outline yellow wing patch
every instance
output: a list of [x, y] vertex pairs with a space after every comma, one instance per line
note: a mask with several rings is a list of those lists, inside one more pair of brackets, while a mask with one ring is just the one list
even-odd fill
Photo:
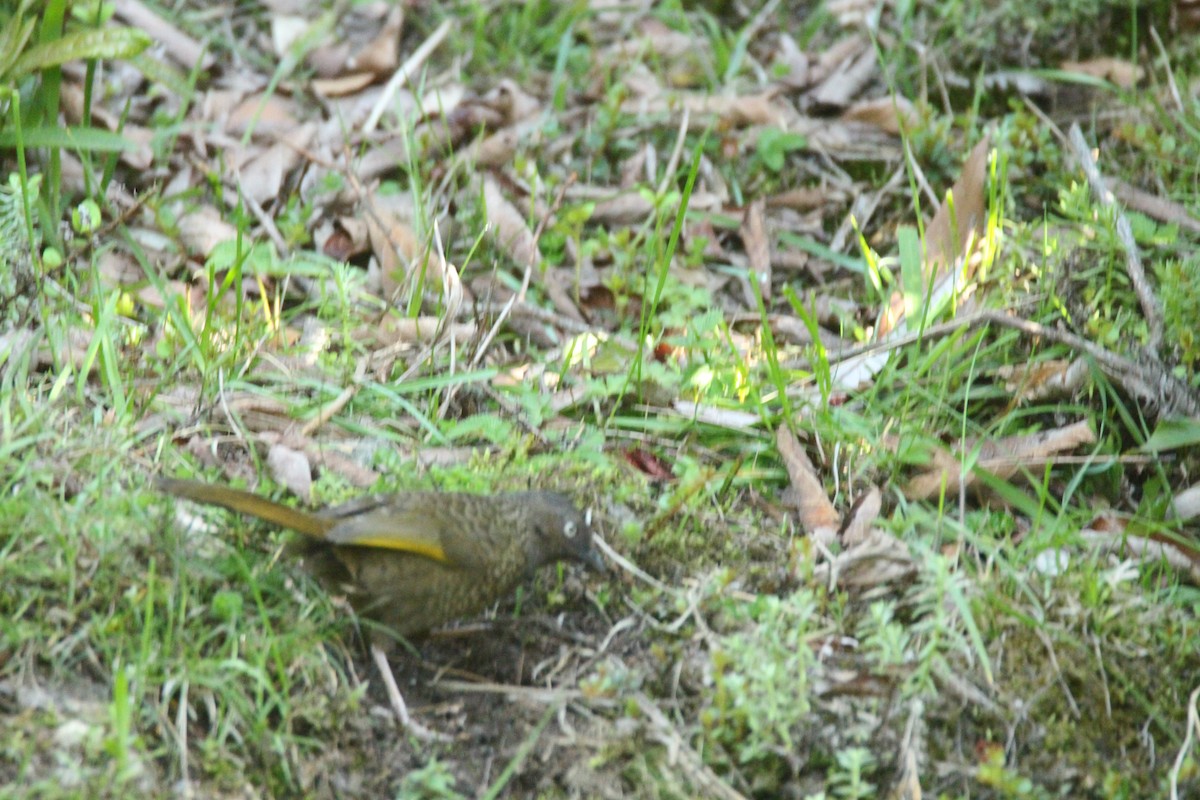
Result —
[[429, 543], [398, 539], [393, 537], [373, 538], [366, 537], [347, 542], [353, 546], [366, 547], [405, 552], [409, 552], [427, 557], [440, 562], [449, 564], [450, 560], [442, 548]]

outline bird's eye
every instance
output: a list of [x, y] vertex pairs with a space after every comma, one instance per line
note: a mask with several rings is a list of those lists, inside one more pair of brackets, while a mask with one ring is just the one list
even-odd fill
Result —
[[575, 521], [569, 520], [564, 525], [562, 531], [564, 537], [569, 539], [574, 538], [577, 532], [577, 527]]

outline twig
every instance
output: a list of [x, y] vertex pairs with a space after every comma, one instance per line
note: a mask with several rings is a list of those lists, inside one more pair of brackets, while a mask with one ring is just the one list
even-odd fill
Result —
[[1187, 720], [1187, 733], [1178, 753], [1170, 774], [1170, 800], [1178, 800], [1178, 778], [1187, 754], [1191, 749], [1193, 737], [1193, 732], [1200, 736], [1200, 715], [1197, 710], [1198, 700], [1200, 696], [1200, 687], [1197, 687], [1191, 694], [1189, 698]]
[[657, 589], [664, 592], [669, 591], [669, 587], [621, 555], [598, 536], [593, 536], [593, 543], [606, 559], [616, 564], [629, 573]]
[[1073, 123], [1069, 131], [1069, 137], [1074, 154], [1085, 174], [1097, 203], [1113, 210], [1117, 236], [1125, 250], [1127, 271], [1150, 330], [1147, 345], [1151, 352], [1157, 354], [1163, 336], [1163, 320], [1161, 307], [1148, 282], [1137, 245], [1128, 219], [1116, 204], [1091, 154], [1091, 149], [1085, 140], [1078, 123]]
[[324, 405], [316, 415], [301, 427], [300, 434], [306, 439], [310, 438], [314, 432], [340, 412], [360, 389], [362, 380], [366, 372], [368, 359], [359, 359], [356, 367], [353, 382], [348, 386], [332, 401]]
[[446, 19], [412, 54], [390, 78], [364, 125], [362, 130], [365, 135], [373, 132], [386, 108], [390, 105], [401, 85], [409, 80], [414, 72], [419, 69], [449, 32], [452, 24], [451, 19]]
[[686, 741], [658, 706], [644, 693], [638, 692], [633, 699], [649, 722], [653, 733], [667, 749], [672, 765], [678, 765], [699, 791], [697, 795], [720, 800], [746, 800], [745, 796], [740, 793], [721, 780]]
[[670, 185], [680, 161], [690, 123], [690, 111], [685, 105], [680, 123], [676, 141], [661, 181], [656, 190], [661, 197]]
[[1142, 401], [1154, 412], [1168, 415], [1181, 414], [1191, 417], [1200, 417], [1200, 402], [1190, 387], [1175, 377], [1154, 358], [1136, 362], [1113, 353], [1074, 334], [1015, 317], [999, 311], [986, 311], [975, 317], [973, 321], [995, 324], [1015, 329], [1028, 335], [1042, 337], [1081, 351], [1093, 358], [1104, 373], [1136, 399]]
[[558, 704], [583, 698], [583, 691], [575, 689], [536, 687], [488, 682], [474, 682], [449, 679], [434, 681], [431, 685], [436, 689], [451, 692], [485, 694], [496, 694], [541, 703]]

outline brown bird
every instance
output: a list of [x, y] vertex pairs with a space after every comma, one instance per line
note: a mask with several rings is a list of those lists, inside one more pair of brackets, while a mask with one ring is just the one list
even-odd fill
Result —
[[[589, 514], [580, 513], [566, 496], [553, 492], [536, 491], [486, 495], [424, 491], [368, 496], [311, 514], [244, 491], [196, 481], [159, 478], [156, 486], [165, 493], [255, 516], [305, 535], [297, 548], [308, 570], [329, 590], [345, 594], [357, 611], [404, 637], [418, 636], [455, 619], [482, 611], [544, 565], [562, 560], [575, 560], [602, 572], [607, 568], [593, 547]], [[382, 641], [373, 635], [370, 651], [385, 683], [393, 707], [402, 724], [419, 735], [431, 735], [411, 719], [388, 664]]]

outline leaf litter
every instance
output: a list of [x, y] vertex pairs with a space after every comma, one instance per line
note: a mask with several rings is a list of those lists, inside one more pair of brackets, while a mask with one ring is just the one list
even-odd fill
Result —
[[[905, 274], [882, 312], [846, 295], [845, 266], [856, 224], [872, 244], [912, 219], [897, 216], [905, 132], [917, 128], [927, 110], [886, 90], [868, 27], [875, 4], [831, 3], [842, 29], [805, 46], [772, 20], [773, 2], [748, 21], [744, 71], [718, 76], [712, 42], [644, 12], [593, 8], [586, 84], [565, 86], [549, 74], [470, 73], [459, 45], [467, 24], [451, 17], [435, 27], [413, 24], [415, 7], [368, 2], [323, 17], [305, 4], [273, 3], [263, 28], [222, 18], [216, 24], [238, 41], [224, 66], [195, 39], [141, 3], [118, 0], [117, 17], [148, 30], [178, 68], [203, 67], [194, 97], [175, 96], [137, 73], [121, 72], [119, 91], [92, 111], [92, 123], [120, 132], [138, 146], [122, 154], [118, 206], [155, 280], [141, 280], [132, 251], [116, 244], [97, 277], [158, 311], [178, 299], [193, 335], [211, 337], [245, 303], [273, 320], [267, 335], [239, 358], [238, 387], [212, 391], [181, 381], [155, 393], [151, 422], [173, 433], [182, 450], [233, 479], [252, 479], [258, 455], [276, 483], [307, 500], [314, 474], [331, 473], [357, 488], [376, 482], [370, 439], [331, 425], [369, 377], [389, 385], [486, 366], [496, 370], [474, 385], [515, 419], [524, 415], [502, 398], [513, 389], [530, 390], [554, 416], [597, 401], [589, 386], [623, 374], [602, 364], [641, 351], [626, 336], [656, 299], [620, 273], [627, 245], [667, 237], [695, 136], [713, 136], [727, 161], [761, 159], [764, 172], [735, 187], [711, 151], [700, 155], [679, 247], [664, 267], [673, 281], [710, 292], [738, 360], [757, 355], [768, 332], [784, 357], [807, 364], [817, 343], [828, 353], [838, 393], [865, 392], [909, 337], [929, 330], [928, 306], [964, 301], [984, 257], [991, 143], [986, 135], [970, 151], [948, 197], [918, 175], [937, 202], [915, 270]], [[640, 763], [621, 742], [642, 738], [664, 747], [681, 790], [729, 798], [763, 793], [748, 768], [729, 755], [705, 758], [694, 728], [715, 680], [708, 653], [720, 651], [710, 614], [722, 573], [648, 576], [619, 543], [611, 550], [631, 575], [674, 587], [616, 620], [580, 601], [570, 622], [534, 616], [541, 636], [502, 635], [434, 637], [407, 686], [431, 724], [459, 740], [447, 757], [461, 790], [487, 785], [508, 762], [513, 796], [554, 788], [569, 795], [625, 796]], [[845, 592], [858, 603], [901, 595], [926, 569], [907, 544], [879, 522], [882, 488], [869, 480], [831, 496], [825, 485], [838, 474], [819, 441], [801, 443], [786, 419], [772, 435], [789, 483], [780, 496], [760, 500], [784, 530], [760, 561], [787, 567], [745, 582], [744, 597], [810, 580]], [[998, 437], [936, 449], [895, 492], [912, 501], [974, 490], [976, 469], [1003, 480], [1094, 444], [1094, 431], [1081, 421], [1027, 436]], [[326, 758], [297, 776], [305, 793], [375, 794], [426, 762], [379, 716], [367, 715], [340, 733]], [[813, 637], [811, 674], [824, 704], [803, 740], [810, 743], [853, 712], [845, 697], [881, 700], [856, 712], [885, 715], [906, 670], [881, 669], [857, 655], [858, 640]], [[771, 438], [761, 416], [648, 378], [638, 389], [640, 412]], [[680, 483], [671, 463], [685, 447], [651, 432], [622, 446], [630, 471], [675, 492], [646, 525], [647, 540], [680, 513], [711, 473]], [[353, 342], [342, 342], [311, 314], [279, 314], [330, 295], [334, 282], [326, 268], [304, 269], [308, 251], [352, 265]], [[879, 732], [875, 743], [899, 765], [896, 785], [919, 797], [924, 710], [912, 705], [906, 729]], [[687, 620], [695, 637], [671, 641], [675, 689], [654, 695], [638, 683], [655, 671], [650, 632]], [[1053, 373], [1002, 375], [1015, 402], [1031, 403], [1047, 390], [1078, 391], [1081, 369], [1063, 360]], [[162, 151], [146, 104], [124, 117], [118, 101], [153, 88], [162, 110], [182, 112], [180, 134]], [[1064, 70], [1129, 85], [1137, 71], [1116, 58], [1062, 63]], [[1081, 534], [1122, 554], [1133, 540], [1115, 515], [1098, 515]], [[356, 352], [356, 374], [330, 386], [316, 361], [340, 350]], [[944, 690], [989, 705], [987, 681], [942, 673]], [[1195, 575], [1196, 553], [1159, 537], [1148, 551]], [[81, 73], [68, 73], [63, 113], [72, 121], [82, 118]], [[456, 464], [478, 456], [478, 450], [433, 445], [419, 450]], [[799, 318], [782, 289], [799, 279], [813, 324]], [[561, 235], [573, 213], [610, 244]], [[799, 786], [807, 779], [801, 752], [775, 752]], [[568, 597], [593, 597], [594, 587], [571, 575], [561, 591]], [[88, 367], [86, 338], [62, 346], [79, 369]], [[805, 382], [785, 387], [783, 397], [816, 397], [820, 387]], [[863, 166], [892, 169], [891, 182], [862, 180]], [[609, 164], [588, 142], [598, 136], [620, 156]], [[661, 622], [665, 609], [681, 601], [687, 608], [674, 624]], [[543, 422], [539, 435], [573, 427], [569, 419]], [[786, 168], [803, 186], [761, 178]], [[432, 416], [467, 417], [447, 401]], [[298, 202], [308, 209], [300, 230], [291, 218]], [[846, 356], [857, 326], [863, 352]], [[352, 764], [388, 765], [365, 777]], [[574, 768], [586, 758], [599, 764], [586, 774]], [[649, 360], [674, 358], [665, 344]], [[1147, 203], [1176, 219], [1180, 209]], [[287, 386], [276, 394], [245, 389]]]

